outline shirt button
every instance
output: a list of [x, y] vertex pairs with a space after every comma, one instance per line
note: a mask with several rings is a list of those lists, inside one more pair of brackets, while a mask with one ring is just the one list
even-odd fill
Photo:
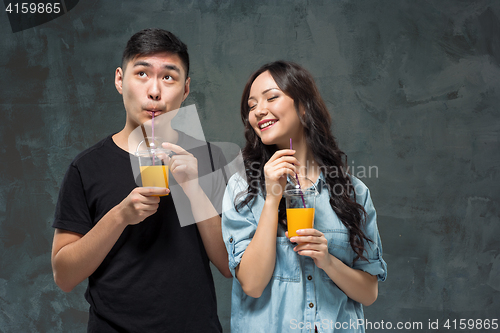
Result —
[[231, 237], [229, 240], [230, 244], [231, 243], [233, 242], [233, 238]]
[[312, 280], [312, 276], [310, 275], [308, 275], [307, 278], [309, 281]]
[[314, 305], [311, 301], [311, 303], [309, 303], [309, 307], [312, 308], [314, 307]]

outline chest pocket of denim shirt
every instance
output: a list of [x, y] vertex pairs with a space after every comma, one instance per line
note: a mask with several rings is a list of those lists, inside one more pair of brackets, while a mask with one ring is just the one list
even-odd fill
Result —
[[273, 278], [281, 281], [294, 282], [300, 282], [300, 268], [299, 259], [297, 253], [293, 251], [294, 246], [287, 237], [277, 237], [276, 246], [276, 261], [275, 268], [273, 274]]
[[[322, 231], [328, 241], [328, 252], [337, 258], [350, 267], [353, 265], [354, 253], [349, 242], [349, 233], [345, 230], [325, 230], [327, 231]], [[322, 269], [322, 275], [324, 279], [331, 281], [331, 279]]]

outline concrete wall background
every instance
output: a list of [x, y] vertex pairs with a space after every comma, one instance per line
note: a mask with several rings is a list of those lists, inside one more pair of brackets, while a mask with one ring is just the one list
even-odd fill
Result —
[[[85, 332], [88, 306], [83, 297], [84, 284], [67, 295], [56, 288], [51, 275], [50, 254], [53, 231], [51, 225], [59, 186], [66, 168], [77, 153], [111, 133], [121, 129], [126, 119], [120, 96], [114, 88], [114, 69], [120, 65], [121, 52], [130, 35], [145, 27], [160, 27], [173, 31], [188, 45], [192, 64], [192, 91], [185, 105], [196, 104], [207, 140], [244, 143], [239, 115], [240, 94], [250, 73], [265, 62], [281, 59], [294, 60], [312, 71], [335, 122], [333, 130], [355, 169], [376, 165], [379, 174], [362, 179], [370, 188], [379, 216], [379, 227], [389, 268], [388, 281], [380, 284], [379, 300], [364, 311], [369, 322], [422, 321], [426, 329], [429, 320], [498, 318], [500, 314], [500, 193], [499, 189], [500, 155], [500, 3], [496, 1], [373, 1], [369, 0], [337, 1], [132, 1], [108, 2], [83, 0], [68, 13], [43, 25], [13, 34], [4, 10], [0, 17], [0, 332]], [[219, 295], [219, 312], [225, 331], [229, 332], [230, 282], [214, 271]]]

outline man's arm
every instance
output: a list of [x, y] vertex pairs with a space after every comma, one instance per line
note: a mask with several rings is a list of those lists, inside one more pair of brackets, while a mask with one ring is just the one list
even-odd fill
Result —
[[97, 269], [116, 242], [127, 225], [139, 223], [149, 216], [155, 213], [158, 207], [159, 198], [151, 195], [160, 195], [168, 193], [167, 189], [138, 187], [133, 190], [122, 202], [113, 208], [85, 235], [59, 229], [55, 230], [51, 259], [54, 278], [57, 285], [65, 292], [70, 292], [74, 287], [87, 278]]
[[191, 208], [195, 221], [202, 221], [197, 223], [197, 226], [201, 236], [205, 249], [210, 260], [218, 269], [223, 276], [227, 278], [232, 277], [228, 263], [228, 255], [223, 240], [221, 226], [221, 218], [217, 213], [211, 202], [204, 192], [200, 187], [197, 191], [195, 190], [189, 197], [191, 204]]
[[163, 143], [163, 147], [171, 150], [176, 153], [168, 162], [172, 174], [190, 201], [191, 210], [201, 236], [205, 249], [210, 260], [226, 278], [232, 277], [229, 269], [228, 260], [228, 255], [222, 238], [221, 219], [213, 205], [199, 184], [198, 179], [198, 163], [196, 158], [181, 147], [170, 143]]

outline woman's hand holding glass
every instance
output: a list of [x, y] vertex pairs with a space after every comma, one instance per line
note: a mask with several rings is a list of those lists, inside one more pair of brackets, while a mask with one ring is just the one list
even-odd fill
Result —
[[318, 268], [324, 269], [330, 265], [332, 261], [332, 257], [328, 251], [328, 241], [325, 237], [323, 233], [315, 229], [301, 229], [296, 231], [299, 236], [295, 236], [289, 239], [292, 242], [298, 244], [294, 249], [299, 255], [311, 257]]
[[295, 154], [295, 150], [284, 149], [276, 151], [265, 165], [264, 168], [266, 191], [268, 197], [272, 197], [281, 200], [283, 193], [283, 188], [285, 187], [287, 179], [287, 175], [294, 177], [299, 170], [295, 167], [301, 163], [292, 155]]

